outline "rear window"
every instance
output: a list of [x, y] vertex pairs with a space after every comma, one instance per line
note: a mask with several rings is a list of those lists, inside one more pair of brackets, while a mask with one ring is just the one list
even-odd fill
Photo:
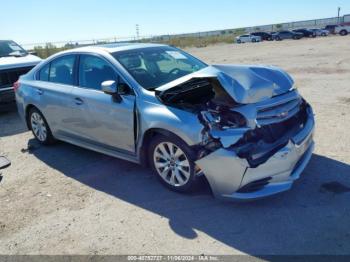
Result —
[[39, 72], [37, 80], [43, 81], [47, 81], [49, 80], [49, 76], [50, 64], [48, 64], [44, 66]]
[[75, 61], [75, 55], [69, 55], [61, 57], [54, 59], [54, 60], [47, 64], [43, 67], [41, 69], [37, 75], [37, 80], [43, 81], [47, 81], [57, 83], [69, 85], [73, 85], [74, 83], [74, 77], [73, 73]]

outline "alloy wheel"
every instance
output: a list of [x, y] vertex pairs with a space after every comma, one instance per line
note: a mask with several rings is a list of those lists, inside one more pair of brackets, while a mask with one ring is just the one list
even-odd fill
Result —
[[34, 111], [31, 115], [31, 126], [34, 134], [39, 141], [44, 142], [47, 138], [47, 128], [45, 123], [44, 120], [39, 113], [35, 112]]
[[155, 147], [153, 154], [153, 159], [156, 170], [162, 179], [167, 183], [173, 186], [178, 187], [185, 185], [189, 181], [191, 173], [190, 163], [188, 158], [184, 152], [176, 145], [170, 142], [162, 142]]

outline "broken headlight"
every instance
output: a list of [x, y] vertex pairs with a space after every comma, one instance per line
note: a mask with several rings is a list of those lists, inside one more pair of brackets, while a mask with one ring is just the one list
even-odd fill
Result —
[[216, 129], [223, 129], [234, 128], [243, 127], [247, 125], [247, 122], [244, 116], [237, 112], [229, 110], [221, 111], [212, 110], [208, 111], [202, 111], [201, 113], [202, 119], [206, 121], [207, 126], [211, 129], [215, 128]]
[[247, 124], [247, 122], [244, 116], [241, 114], [237, 112], [231, 111], [227, 111], [229, 112], [222, 112], [220, 115], [220, 125], [222, 129], [232, 128], [245, 127]]

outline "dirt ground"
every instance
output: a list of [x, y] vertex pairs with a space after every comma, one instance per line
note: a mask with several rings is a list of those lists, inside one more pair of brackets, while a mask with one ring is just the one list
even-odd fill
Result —
[[27, 131], [15, 112], [0, 114], [0, 153], [5, 155], [13, 162], [10, 168], [3, 170], [3, 179], [0, 185], [0, 254], [243, 254], [256, 256], [268, 254], [350, 254], [350, 54], [350, 36], [275, 42], [266, 42], [259, 44], [219, 45], [202, 48], [193, 48], [186, 50], [212, 64], [272, 64], [286, 69], [295, 79], [300, 92], [313, 105], [317, 120], [316, 149], [313, 158], [300, 179], [289, 192], [261, 201], [245, 203], [225, 203], [214, 199], [204, 185], [202, 190], [191, 195], [183, 195], [170, 192], [159, 184], [149, 171], [137, 165], [109, 157], [64, 143], [59, 143], [50, 147], [41, 147], [34, 141], [31, 133]]

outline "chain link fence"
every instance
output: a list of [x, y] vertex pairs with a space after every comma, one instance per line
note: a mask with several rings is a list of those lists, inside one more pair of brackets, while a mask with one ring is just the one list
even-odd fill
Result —
[[290, 30], [300, 28], [321, 28], [327, 25], [333, 25], [346, 22], [350, 22], [350, 15], [344, 15], [346, 16], [300, 21], [283, 23], [241, 28], [210, 31], [204, 32], [153, 36], [155, 35], [120, 37], [113, 37], [97, 39], [60, 41], [43, 43], [32, 43], [22, 44], [26, 49], [35, 51], [40, 57], [45, 58], [57, 52], [64, 50], [82, 46], [106, 44], [111, 43], [134, 42], [148, 42], [163, 43], [181, 47], [193, 46], [202, 47], [212, 44], [219, 43], [232, 43], [237, 35], [239, 35], [256, 31], [265, 31], [269, 32], [283, 30]]

